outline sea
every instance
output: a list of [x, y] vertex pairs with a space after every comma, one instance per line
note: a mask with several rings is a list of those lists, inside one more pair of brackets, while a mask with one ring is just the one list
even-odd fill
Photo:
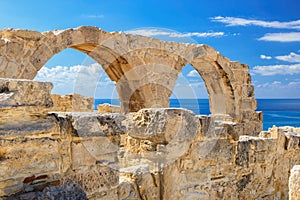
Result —
[[[257, 107], [257, 111], [263, 111], [263, 130], [266, 130], [274, 125], [278, 127], [279, 126], [291, 126], [300, 127], [300, 99], [257, 99], [258, 106]], [[185, 108], [191, 110], [198, 115], [209, 115], [210, 113], [209, 107], [209, 103], [208, 99], [170, 99], [170, 107], [179, 108]], [[114, 105], [120, 105], [119, 99], [95, 99], [95, 110], [98, 104], [108, 103]]]

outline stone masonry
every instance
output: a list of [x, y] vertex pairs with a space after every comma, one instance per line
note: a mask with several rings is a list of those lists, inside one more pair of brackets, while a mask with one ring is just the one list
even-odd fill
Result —
[[[262, 112], [256, 112], [256, 102], [247, 65], [236, 62], [232, 62], [210, 47], [205, 45], [164, 42], [151, 38], [114, 32], [110, 33], [95, 27], [78, 27], [80, 28], [41, 33], [34, 31], [14, 29], [7, 29], [0, 31], [0, 86], [0, 199], [6, 199], [30, 196], [61, 186], [74, 184], [82, 189], [89, 199], [125, 199], [129, 200], [146, 199], [286, 199], [297, 199], [299, 191], [299, 169], [293, 166], [300, 164], [300, 128], [288, 127], [273, 127], [266, 131], [262, 131]], [[75, 94], [63, 97], [51, 95], [52, 83], [32, 81], [38, 71], [52, 56], [67, 48], [73, 48], [89, 55], [97, 61], [116, 84], [121, 104], [120, 113], [100, 113], [93, 111], [92, 98]], [[186, 64], [191, 64], [199, 73], [205, 82], [209, 95], [211, 116], [196, 115], [187, 109], [169, 108], [169, 99], [179, 72]]]
[[144, 108], [157, 107], [168, 107], [171, 94], [178, 75], [186, 64], [191, 64], [198, 71], [205, 83], [209, 96], [212, 115], [226, 115], [236, 121], [245, 123], [245, 128], [252, 130], [257, 126], [256, 135], [261, 127], [259, 120], [255, 118], [256, 101], [254, 97], [254, 91], [248, 71], [248, 66], [237, 62], [232, 62], [207, 45], [191, 44], [184, 44], [173, 42], [164, 42], [156, 39], [135, 35], [126, 34], [121, 32], [106, 32], [96, 27], [83, 26], [78, 28], [58, 31], [40, 33], [36, 31], [13, 29], [5, 29], [0, 32], [0, 77], [23, 79], [33, 79], [46, 62], [56, 54], [67, 48], [72, 48], [87, 54], [101, 65], [111, 80], [116, 82], [117, 89], [121, 105], [121, 111], [126, 113]]

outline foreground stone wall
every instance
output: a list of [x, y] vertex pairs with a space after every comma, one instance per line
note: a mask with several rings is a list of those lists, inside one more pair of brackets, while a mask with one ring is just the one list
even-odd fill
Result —
[[182, 109], [143, 109], [138, 112], [125, 115], [115, 113], [111, 114], [87, 113], [64, 113], [40, 114], [17, 120], [8, 119], [0, 124], [0, 196], [5, 197], [21, 192], [28, 192], [40, 190], [50, 185], [58, 185], [69, 182], [80, 185], [91, 199], [199, 199], [257, 199], [261, 198], [276, 199], [288, 199], [288, 183], [290, 169], [295, 165], [300, 164], [300, 129], [294, 128], [280, 128], [274, 127], [267, 132], [263, 132], [259, 137], [245, 136], [238, 137], [239, 131], [237, 124], [207, 116], [195, 116], [192, 112]]
[[226, 115], [197, 116], [190, 111], [184, 109], [158, 108], [145, 109], [127, 114], [113, 113], [81, 112], [48, 112], [54, 109], [50, 91], [53, 86], [49, 83], [10, 79], [0, 79], [1, 87], [0, 97], [1, 101], [0, 126], [0, 197], [4, 198], [14, 195], [28, 196], [27, 193], [35, 194], [36, 191], [42, 191], [45, 187], [71, 183], [78, 184], [85, 192], [90, 199], [246, 199], [288, 199], [288, 183], [290, 170], [293, 166], [300, 164], [300, 128], [273, 128], [256, 136], [247, 136], [245, 131], [244, 124], [236, 122]]
[[[161, 169], [163, 180], [163, 194], [160, 194], [166, 199], [260, 199], [264, 198], [271, 199], [288, 199], [288, 181], [291, 168], [300, 162], [300, 149], [299, 145], [300, 133], [300, 128], [278, 128], [274, 127], [267, 132], [262, 132], [259, 137], [245, 136], [238, 137], [239, 130], [237, 125], [229, 121], [202, 116], [203, 117], [195, 116], [190, 119], [188, 113], [181, 111], [168, 110], [160, 111], [160, 114], [151, 110], [145, 110], [142, 116], [141, 112], [134, 114], [140, 116], [137, 118], [133, 117], [136, 125], [133, 131], [129, 130], [125, 147], [128, 152], [133, 152], [141, 156], [143, 163], [147, 166], [149, 160], [155, 160], [157, 174]], [[159, 125], [153, 127], [148, 123], [157, 120], [164, 122], [164, 118], [167, 122], [167, 128]], [[167, 134], [176, 133], [175, 138], [169, 139], [158, 137], [163, 133]], [[167, 157], [163, 156], [156, 160], [151, 153], [157, 154], [160, 152], [167, 153]], [[164, 116], [162, 113], [169, 113], [164, 117], [160, 118], [160, 115]], [[158, 135], [155, 135], [153, 130], [156, 130]], [[185, 124], [184, 128], [180, 126]]]

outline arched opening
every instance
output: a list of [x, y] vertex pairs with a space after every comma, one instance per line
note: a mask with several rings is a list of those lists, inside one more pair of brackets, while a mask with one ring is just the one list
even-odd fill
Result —
[[178, 107], [185, 108], [192, 111], [196, 114], [207, 115], [211, 114], [210, 110], [208, 93], [204, 82], [199, 73], [189, 64], [183, 68], [181, 73], [179, 73], [178, 77], [175, 84], [172, 94], [170, 97], [170, 107]]
[[[118, 93], [116, 89], [116, 82], [111, 80], [103, 68], [101, 68], [101, 72], [96, 86], [94, 98], [94, 109], [99, 111], [100, 112], [108, 111], [113, 112], [120, 112], [120, 102]], [[114, 108], [116, 109], [111, 109]]]
[[[44, 34], [43, 43], [41, 43], [33, 53], [30, 59], [31, 64], [39, 71], [44, 64], [53, 57], [57, 57], [58, 53], [64, 51], [68, 52], [70, 47], [71, 48], [90, 56], [86, 58], [82, 64], [85, 66], [80, 66], [73, 69], [78, 74], [72, 80], [67, 83], [73, 83], [73, 93], [91, 97], [95, 97], [96, 100], [100, 98], [108, 100], [112, 99], [112, 96], [117, 97], [114, 83], [110, 81], [117, 81], [119, 76], [122, 76], [123, 72], [117, 69], [123, 69], [127, 62], [121, 59], [120, 58], [119, 54], [102, 44], [106, 42], [110, 43], [111, 34], [107, 33], [96, 27], [81, 27], [74, 29], [69, 29], [61, 31], [48, 32]], [[62, 69], [67, 71], [69, 67], [57, 67], [58, 70]], [[47, 70], [42, 70], [42, 73], [47, 74]], [[94, 104], [103, 103], [105, 102], [94, 102]], [[72, 85], [69, 90], [69, 93], [71, 91]], [[38, 80], [41, 80], [38, 75]], [[60, 93], [66, 93], [65, 91]], [[115, 104], [115, 100], [113, 104]]]
[[225, 115], [233, 117], [235, 116], [235, 96], [233, 88], [232, 83], [227, 73], [218, 61], [208, 60], [202, 58], [200, 59], [193, 59], [190, 63], [194, 68], [200, 75], [204, 81], [207, 90], [209, 95], [210, 108], [210, 112], [214, 115]]
[[[146, 66], [146, 81], [163, 85], [172, 91], [177, 77], [177, 73], [180, 72], [182, 67], [190, 63], [203, 79], [209, 95], [210, 111], [213, 115], [225, 115], [240, 119], [243, 116], [240, 111], [251, 112], [255, 106], [255, 102], [252, 97], [247, 94], [241, 96], [249, 82], [247, 67], [241, 64], [232, 62], [221, 55], [212, 48], [205, 45], [191, 45], [161, 42], [157, 40], [124, 34], [106, 33], [95, 27], [81, 27], [77, 29], [69, 29], [64, 31], [44, 34], [45, 39], [32, 54], [30, 58], [30, 62], [38, 71], [42, 65], [54, 55], [67, 48], [72, 48], [78, 50], [87, 54], [101, 64], [111, 80], [116, 81], [117, 88], [121, 102], [121, 107], [123, 106], [123, 112], [129, 112], [138, 108], [127, 107], [130, 100], [134, 100], [127, 95], [134, 93], [137, 86], [145, 85], [145, 81], [141, 79], [139, 73], [128, 73], [137, 67], [142, 66]], [[169, 102], [169, 95], [160, 100], [160, 105], [165, 105], [165, 102]], [[156, 92], [157, 97], [149, 99], [156, 99], [165, 91], [156, 87], [160, 92]], [[142, 101], [140, 107], [152, 107], [148, 103], [144, 105]], [[170, 70], [165, 71], [164, 69], [176, 70], [176, 73], [170, 73]], [[83, 84], [78, 85], [84, 88]], [[83, 78], [87, 74], [83, 74]], [[151, 70], [148, 70], [149, 66]]]
[[83, 62], [87, 56], [81, 52], [68, 48], [55, 55], [44, 64], [43, 66], [38, 72], [34, 79], [38, 81], [47, 81], [53, 83], [53, 87], [52, 92], [54, 94], [65, 95], [69, 94], [74, 93], [74, 86], [78, 73]]
[[44, 65], [38, 72], [34, 80], [41, 81], [53, 82], [52, 98], [54, 94], [55, 95], [65, 96], [73, 94], [78, 94], [85, 97], [90, 97], [94, 98], [93, 107], [94, 110], [97, 110], [97, 105], [105, 103], [114, 104], [119, 104], [118, 96], [115, 85], [115, 82], [111, 81], [111, 80], [103, 69], [101, 65], [92, 58], [84, 53], [70, 48], [68, 48], [54, 55], [51, 59], [47, 61]]
[[[249, 73], [249, 67], [241, 63], [231, 61], [223, 56], [213, 48], [202, 44], [185, 44], [173, 42], [165, 42], [151, 38], [117, 32], [106, 32], [96, 27], [87, 26], [71, 29], [42, 33], [22, 30], [21, 32], [8, 30], [6, 35], [7, 39], [5, 42], [13, 48], [3, 48], [5, 61], [1, 68], [5, 69], [1, 75], [2, 77], [23, 79], [33, 79], [37, 73], [45, 64], [49, 60], [55, 55], [64, 50], [70, 48], [80, 51], [88, 55], [101, 65], [111, 80], [116, 82], [116, 88], [118, 92], [121, 103], [121, 111], [125, 113], [137, 108], [128, 107], [130, 101], [139, 101], [139, 95], [135, 95], [133, 99], [127, 94], [133, 94], [135, 90], [146, 83], [155, 84], [159, 84], [166, 87], [169, 91], [173, 90], [178, 74], [184, 65], [191, 64], [200, 75], [204, 81], [209, 96], [210, 111], [213, 116], [226, 116], [226, 119], [245, 124], [244, 128], [249, 130], [256, 129], [259, 133], [261, 121], [259, 115], [255, 113], [256, 103]], [[154, 87], [155, 93], [149, 98], [148, 92], [143, 90], [145, 99], [160, 99], [160, 105], [165, 105], [169, 100], [170, 94], [162, 89], [165, 87]], [[140, 73], [127, 73], [138, 67], [143, 65], [147, 68], [146, 73], [143, 73], [145, 79], [141, 79]], [[75, 88], [82, 88], [83, 92], [87, 92], [86, 85], [79, 83]], [[141, 102], [141, 107], [152, 107], [152, 104]], [[88, 73], [83, 73], [80, 77], [89, 78]], [[21, 55], [15, 60], [16, 52]], [[254, 118], [258, 123], [253, 123]], [[34, 36], [28, 38], [28, 34]], [[96, 88], [97, 79], [94, 83]]]

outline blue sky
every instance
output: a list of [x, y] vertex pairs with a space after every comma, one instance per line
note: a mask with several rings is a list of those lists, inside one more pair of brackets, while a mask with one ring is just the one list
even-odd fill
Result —
[[[117, 0], [73, 1], [66, 0], [38, 1], [31, 0], [23, 1], [11, 0], [7, 1], [1, 0], [0, 15], [0, 29], [10, 27], [37, 30], [42, 32], [49, 30], [72, 28], [84, 25], [97, 26], [107, 31], [126, 31], [131, 33], [147, 35], [153, 37], [177, 41], [184, 39], [188, 41], [210, 45], [225, 56], [232, 60], [241, 62], [249, 65], [253, 83], [255, 87], [255, 94], [257, 98], [300, 98], [300, 0], [256, 0], [246, 1], [230, 0], [226, 1], [166, 0], [155, 0], [149, 1], [141, 0], [115, 1]], [[48, 61], [36, 80], [46, 80], [54, 82], [55, 87], [53, 92], [64, 94], [74, 91], [73, 83], [79, 68], [87, 66], [98, 68], [85, 54], [71, 50], [65, 50]], [[204, 86], [199, 77], [190, 66], [186, 66], [180, 76], [175, 88], [174, 94], [181, 97], [205, 97], [206, 93]], [[95, 92], [95, 97], [108, 98], [117, 96], [113, 93], [114, 85], [103, 73], [99, 80], [98, 88]], [[192, 95], [185, 92], [187, 86], [194, 92]]]

